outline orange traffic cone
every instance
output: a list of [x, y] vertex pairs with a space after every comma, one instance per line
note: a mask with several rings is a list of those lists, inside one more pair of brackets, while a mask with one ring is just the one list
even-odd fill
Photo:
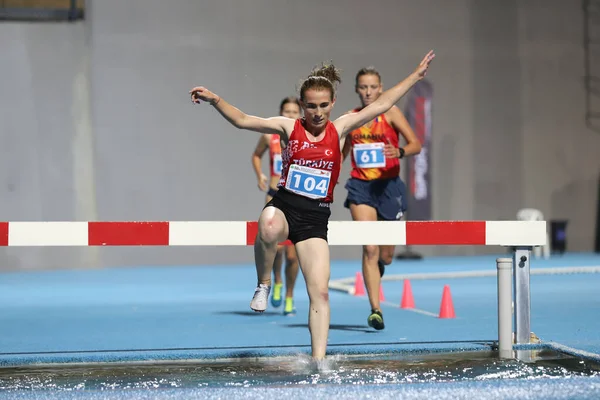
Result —
[[404, 280], [403, 294], [400, 307], [404, 309], [413, 309], [415, 308], [415, 304], [413, 295], [411, 285], [409, 280]]
[[379, 292], [379, 300], [380, 302], [384, 302], [385, 301], [385, 297], [383, 291], [382, 285], [380, 283]]
[[364, 296], [365, 294], [365, 289], [364, 284], [363, 277], [361, 272], [357, 272], [356, 274], [354, 290], [354, 296]]
[[444, 285], [443, 292], [440, 309], [439, 318], [455, 318], [455, 313], [452, 299], [449, 285]]

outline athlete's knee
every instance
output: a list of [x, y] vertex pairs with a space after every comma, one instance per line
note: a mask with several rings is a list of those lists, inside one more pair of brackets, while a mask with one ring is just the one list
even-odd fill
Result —
[[380, 254], [380, 259], [383, 263], [386, 266], [391, 264], [393, 260], [393, 254], [387, 253], [382, 253], [384, 254]]
[[382, 261], [384, 265], [388, 265], [392, 263], [394, 254], [394, 246], [381, 246], [379, 250], [379, 260], [381, 260]]
[[363, 248], [363, 252], [364, 256], [368, 259], [375, 259], [379, 257], [379, 246], [375, 245], [364, 245]]
[[327, 288], [326, 288], [315, 291], [310, 297], [311, 301], [315, 302], [328, 303], [329, 301], [329, 293]]
[[259, 227], [258, 236], [261, 241], [268, 244], [277, 244], [278, 240], [282, 233], [284, 228], [282, 221], [276, 216], [270, 216], [268, 217], [262, 217], [259, 223]]
[[286, 261], [287, 265], [293, 266], [298, 264], [298, 259], [296, 255], [294, 254], [287, 253], [286, 257]]
[[313, 285], [308, 286], [307, 289], [309, 300], [313, 303], [325, 303], [329, 302], [329, 291], [327, 285]]

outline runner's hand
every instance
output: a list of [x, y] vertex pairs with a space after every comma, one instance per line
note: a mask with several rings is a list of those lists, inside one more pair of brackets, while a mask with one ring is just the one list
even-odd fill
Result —
[[219, 100], [220, 100], [219, 96], [215, 94], [209, 90], [201, 86], [199, 87], [194, 87], [189, 93], [191, 96], [191, 101], [196, 104], [200, 104], [202, 100], [203, 101], [213, 104]]
[[423, 59], [415, 71], [419, 78], [423, 78], [425, 77], [428, 70], [428, 68], [431, 62], [435, 57], [433, 50], [430, 50]]
[[258, 185], [259, 189], [263, 192], [266, 192], [267, 190], [267, 181], [268, 181], [267, 177], [263, 174], [262, 173], [258, 181]]
[[386, 143], [384, 147], [384, 154], [386, 158], [399, 158], [400, 154], [400, 152], [398, 148], [389, 143]]

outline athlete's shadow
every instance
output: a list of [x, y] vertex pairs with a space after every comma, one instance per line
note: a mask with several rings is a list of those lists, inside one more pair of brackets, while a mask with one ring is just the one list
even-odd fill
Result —
[[[353, 331], [368, 333], [377, 333], [372, 329], [368, 328], [362, 325], [352, 325], [334, 324], [330, 324], [330, 330], [334, 330]], [[308, 328], [308, 324], [285, 324], [281, 326], [292, 328]]]
[[243, 316], [253, 316], [268, 315], [270, 316], [275, 315], [282, 316], [281, 312], [270, 311], [266, 311], [261, 313], [250, 310], [251, 311], [227, 311], [215, 312], [215, 314], [225, 314]]

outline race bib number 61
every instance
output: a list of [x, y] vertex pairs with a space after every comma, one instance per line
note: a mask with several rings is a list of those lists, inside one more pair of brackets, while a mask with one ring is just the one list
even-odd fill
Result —
[[386, 159], [383, 151], [384, 147], [384, 143], [372, 143], [356, 144], [353, 146], [353, 150], [355, 163], [358, 168], [380, 168], [386, 166]]
[[326, 197], [330, 183], [331, 177], [331, 172], [314, 168], [292, 164], [289, 168], [286, 181], [285, 188], [291, 192], [313, 199], [318, 199]]

